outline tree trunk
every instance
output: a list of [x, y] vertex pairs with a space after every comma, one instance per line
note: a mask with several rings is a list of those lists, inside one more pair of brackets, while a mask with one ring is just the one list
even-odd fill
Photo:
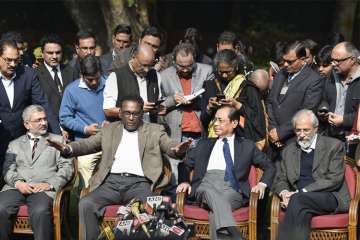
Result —
[[336, 2], [334, 22], [334, 31], [342, 33], [347, 41], [352, 41], [353, 35], [354, 25], [356, 17], [356, 12], [358, 1], [359, 0], [351, 0], [347, 1], [341, 0], [337, 0]]

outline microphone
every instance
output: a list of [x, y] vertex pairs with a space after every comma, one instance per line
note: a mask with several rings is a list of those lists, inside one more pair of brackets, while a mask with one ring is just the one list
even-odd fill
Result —
[[131, 212], [134, 216], [139, 222], [144, 232], [148, 238], [152, 238], [151, 237], [148, 230], [146, 226], [141, 220], [139, 214], [140, 216], [140, 209], [139, 211], [140, 205], [140, 201], [134, 201], [131, 206]]

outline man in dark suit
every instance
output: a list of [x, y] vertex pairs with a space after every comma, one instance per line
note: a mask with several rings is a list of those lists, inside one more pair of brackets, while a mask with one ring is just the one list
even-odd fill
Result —
[[112, 43], [113, 48], [111, 52], [105, 54], [100, 57], [101, 65], [106, 75], [110, 73], [109, 71], [112, 63], [120, 51], [130, 46], [132, 38], [131, 31], [131, 27], [128, 25], [120, 24], [115, 27], [115, 28], [113, 32]]
[[[197, 146], [189, 151], [185, 159], [185, 163], [189, 169], [194, 169], [194, 175], [191, 184], [184, 182], [178, 186], [177, 192], [187, 192], [199, 202], [210, 208], [209, 220], [210, 226], [210, 239], [217, 239], [217, 231], [226, 229], [231, 235], [233, 239], [242, 239], [241, 235], [236, 228], [236, 224], [231, 211], [247, 204], [250, 197], [250, 191], [255, 192], [259, 192], [260, 198], [264, 197], [266, 187], [271, 185], [273, 177], [275, 173], [275, 169], [269, 159], [255, 145], [252, 141], [245, 139], [234, 134], [236, 126], [238, 127], [239, 112], [233, 107], [229, 106], [222, 106], [216, 111], [215, 118], [214, 129], [218, 138], [203, 139], [198, 142]], [[260, 166], [264, 172], [260, 182], [256, 186], [251, 189], [248, 180], [251, 165]]]
[[120, 68], [116, 69], [111, 73], [106, 81], [104, 92], [104, 102], [103, 107], [106, 117], [110, 120], [119, 119], [119, 105], [121, 98], [129, 94], [141, 96], [144, 101], [144, 120], [153, 122], [157, 122], [157, 115], [155, 103], [161, 96], [159, 79], [158, 74], [153, 68], [155, 55], [151, 47], [146, 44], [141, 44], [135, 48], [131, 58], [128, 63], [121, 66]]
[[47, 100], [40, 86], [36, 72], [31, 68], [18, 65], [19, 61], [19, 53], [15, 42], [10, 40], [0, 41], [0, 77], [1, 81], [0, 86], [0, 170], [2, 167], [5, 152], [10, 141], [24, 134], [26, 130], [23, 125], [21, 115], [23, 111], [28, 105], [37, 104], [44, 107], [48, 117], [50, 131], [54, 133], [60, 133], [59, 121], [55, 117]]
[[101, 160], [99, 163], [97, 172], [92, 176], [89, 183], [90, 193], [79, 201], [79, 220], [84, 229], [84, 239], [89, 240], [95, 240], [99, 234], [98, 223], [104, 212], [104, 206], [111, 204], [126, 204], [133, 198], [138, 198], [144, 201], [146, 197], [155, 194], [151, 191], [156, 188], [166, 186], [170, 180], [169, 176], [163, 174], [164, 167], [163, 154], [167, 154], [172, 157], [180, 157], [191, 144], [191, 139], [178, 144], [170, 139], [161, 125], [143, 122], [142, 118], [144, 101], [138, 96], [124, 96], [121, 102], [121, 122], [115, 122], [101, 129], [99, 133], [93, 136], [65, 145], [49, 140], [48, 141], [66, 155], [77, 156], [94, 153], [99, 151], [103, 152]]
[[268, 99], [267, 108], [268, 106], [269, 124], [269, 133], [270, 141], [277, 146], [281, 146], [294, 136], [291, 123], [291, 119], [298, 110], [306, 108], [315, 111], [321, 100], [321, 96], [323, 88], [323, 78], [309, 66], [305, 63], [306, 55], [306, 47], [299, 41], [294, 42], [285, 47], [283, 58], [284, 62], [284, 68], [276, 75]]
[[54, 113], [58, 119], [61, 101], [64, 89], [71, 82], [75, 79], [74, 71], [72, 67], [70, 66], [65, 67], [65, 66], [61, 64], [63, 51], [62, 52], [63, 43], [59, 36], [53, 34], [45, 36], [41, 39], [41, 46], [43, 54], [44, 62], [37, 68], [40, 84], [45, 94], [46, 95]]
[[317, 134], [318, 124], [318, 120], [312, 111], [305, 109], [295, 114], [292, 121], [297, 140], [288, 145], [281, 154], [282, 158], [280, 169], [273, 187], [274, 192], [279, 195], [282, 200], [281, 205], [286, 209], [285, 218], [280, 224], [279, 239], [284, 240], [292, 239], [297, 240], [309, 239], [310, 227], [311, 218], [315, 215], [328, 214], [347, 211], [349, 207], [350, 197], [344, 178], [345, 166], [343, 159], [345, 153], [343, 145], [339, 140], [322, 136]]

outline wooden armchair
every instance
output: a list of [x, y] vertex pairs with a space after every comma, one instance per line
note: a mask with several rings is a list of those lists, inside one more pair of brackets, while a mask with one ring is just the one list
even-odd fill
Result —
[[[343, 240], [347, 239], [352, 240], [356, 240], [357, 232], [358, 206], [360, 199], [360, 175], [354, 166], [350, 166], [347, 162], [345, 170], [345, 178], [351, 197], [350, 207], [348, 213], [322, 215], [313, 217], [311, 221], [311, 226], [312, 230], [310, 236], [310, 240]], [[273, 196], [271, 208], [271, 240], [276, 240], [278, 236], [278, 226], [285, 216], [285, 212], [280, 209], [280, 198], [274, 194]]]
[[[69, 239], [71, 239], [70, 227], [68, 223], [67, 216], [69, 208], [69, 203], [70, 191], [72, 190], [75, 180], [77, 169], [76, 161], [73, 161], [73, 165], [74, 171], [72, 176], [70, 180], [61, 190], [56, 193], [53, 204], [53, 212], [54, 234], [54, 240], [62, 240], [61, 233], [61, 224], [64, 223], [65, 225], [67, 237]], [[13, 233], [16, 234], [32, 235], [33, 233], [30, 223], [30, 221], [27, 204], [26, 206], [25, 204], [20, 206], [13, 227]]]
[[[177, 193], [176, 205], [179, 212], [184, 218], [185, 222], [195, 224], [195, 234], [196, 238], [205, 239], [209, 239], [209, 232], [208, 211], [202, 208], [198, 205], [194, 205], [186, 204], [185, 201], [186, 193]], [[237, 224], [237, 226], [245, 238], [252, 240], [256, 240], [257, 238], [256, 234], [257, 216], [257, 207], [259, 194], [251, 192], [250, 196], [249, 207], [243, 207], [232, 212]], [[249, 177], [249, 183], [251, 187], [255, 186], [258, 182], [257, 171], [255, 167], [251, 166]]]

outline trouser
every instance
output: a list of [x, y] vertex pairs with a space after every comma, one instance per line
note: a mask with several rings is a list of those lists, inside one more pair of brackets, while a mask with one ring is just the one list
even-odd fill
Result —
[[52, 218], [53, 203], [53, 199], [47, 195], [43, 192], [35, 193], [28, 195], [24, 195], [17, 190], [7, 190], [0, 193], [0, 240], [6, 240], [10, 239], [12, 228], [12, 219], [17, 213], [20, 205], [25, 204], [28, 206], [28, 210], [30, 219], [30, 223], [33, 231], [35, 240], [46, 240], [53, 239], [54, 233], [54, 228]]
[[224, 171], [218, 170], [210, 170], [205, 175], [195, 193], [196, 200], [205, 205], [210, 209], [209, 213], [210, 237], [213, 240], [218, 239], [217, 232], [223, 228], [229, 227], [236, 226], [236, 223], [232, 215], [232, 211], [239, 208], [247, 203], [246, 199], [244, 199], [241, 193], [237, 192], [231, 187], [230, 183], [224, 181]]
[[280, 223], [279, 234], [279, 240], [301, 240], [308, 239], [311, 229], [311, 225], [310, 227], [312, 217], [316, 215], [320, 215], [332, 213], [335, 211], [338, 206], [337, 200], [333, 194], [329, 192], [307, 192], [303, 193], [297, 193], [291, 196], [286, 212], [284, 220]]
[[78, 171], [80, 172], [81, 176], [82, 183], [79, 185], [82, 185], [84, 187], [88, 187], [89, 183], [89, 179], [90, 179], [92, 175], [94, 170], [97, 163], [101, 158], [102, 153], [101, 151], [93, 154], [85, 155], [77, 157], [78, 165]]
[[107, 205], [116, 204], [126, 204], [134, 198], [137, 198], [144, 202], [146, 201], [146, 197], [149, 196], [155, 195], [151, 190], [151, 185], [148, 179], [144, 177], [126, 176], [121, 176], [117, 174], [109, 174], [104, 183], [80, 200], [79, 205], [79, 221], [83, 231], [83, 240], [92, 240], [96, 239], [100, 233], [99, 228], [100, 221]]

